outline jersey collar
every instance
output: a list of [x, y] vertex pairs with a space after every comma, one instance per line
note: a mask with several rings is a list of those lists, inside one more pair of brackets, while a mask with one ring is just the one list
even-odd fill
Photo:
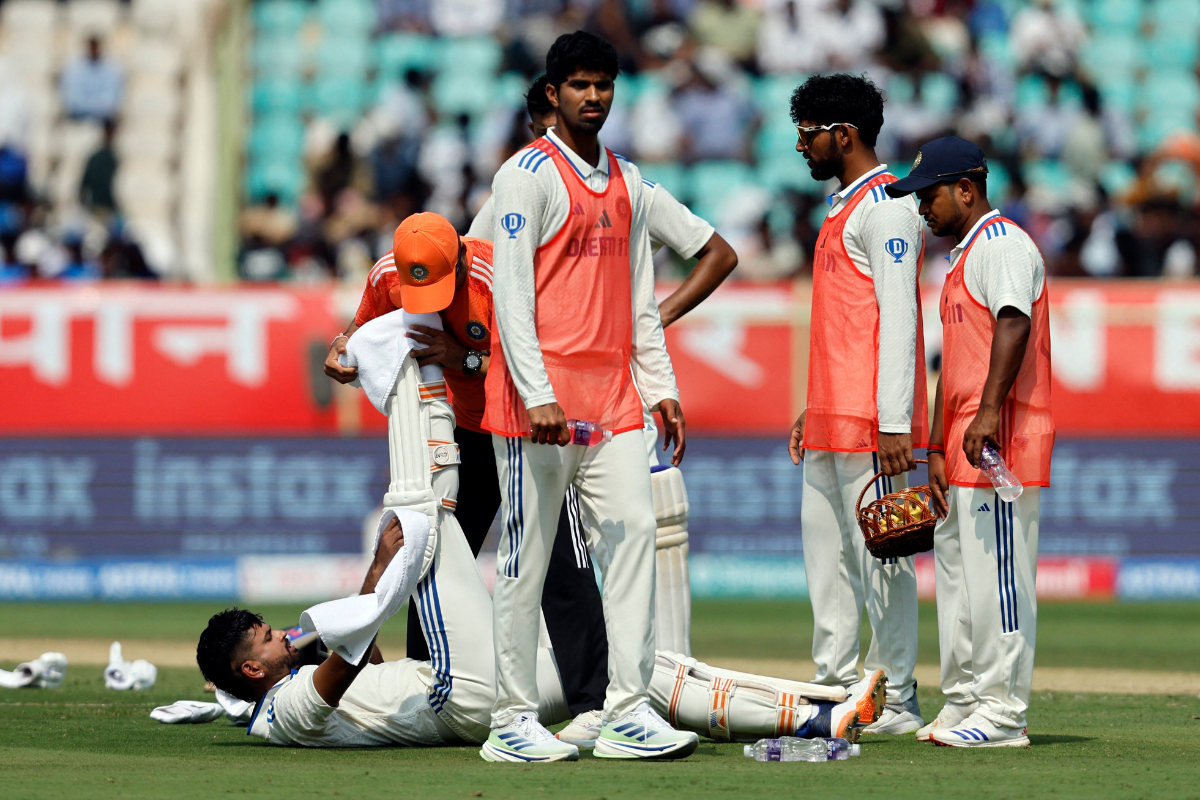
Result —
[[[288, 675], [283, 678], [268, 690], [266, 694], [258, 701], [247, 727], [246, 734], [269, 739], [269, 725], [273, 720], [273, 710], [272, 705], [275, 694], [298, 673], [298, 669], [292, 669]], [[268, 708], [267, 716], [260, 718], [260, 713], [264, 707]]]
[[564, 143], [555, 133], [553, 127], [547, 131], [545, 138], [560, 151], [582, 180], [586, 181], [594, 172], [600, 172], [607, 176], [609, 172], [609, 161], [603, 143], [598, 140], [601, 154], [598, 165], [594, 168]]
[[882, 164], [866, 173], [853, 183], [839, 191], [827, 197], [827, 201], [831, 209], [836, 209], [838, 206], [847, 202], [864, 186], [872, 179], [887, 170], [887, 164]]
[[994, 209], [982, 217], [973, 227], [968, 234], [956, 247], [952, 249], [948, 259], [953, 266], [961, 255], [967, 249], [982, 230], [985, 227], [996, 218], [1000, 216], [1000, 210]]

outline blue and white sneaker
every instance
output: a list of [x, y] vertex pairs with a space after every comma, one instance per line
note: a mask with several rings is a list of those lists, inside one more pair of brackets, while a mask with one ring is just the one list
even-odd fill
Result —
[[976, 713], [969, 716], [956, 726], [936, 729], [931, 732], [930, 739], [934, 744], [942, 746], [983, 748], [984, 747], [1030, 747], [1030, 741], [1027, 734], [1027, 727], [1016, 728], [998, 726]]
[[508, 726], [492, 730], [480, 753], [484, 761], [529, 763], [536, 762], [574, 761], [579, 759], [579, 749], [575, 746], [561, 741], [540, 724], [535, 712], [522, 712]]
[[698, 748], [699, 738], [696, 733], [674, 729], [645, 702], [638, 709], [614, 721], [604, 724], [595, 745], [594, 754], [601, 758], [670, 760], [686, 758]]

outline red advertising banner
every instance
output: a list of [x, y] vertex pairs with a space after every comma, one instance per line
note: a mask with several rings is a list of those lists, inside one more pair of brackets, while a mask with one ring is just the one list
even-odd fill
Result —
[[[332, 288], [246, 287], [211, 289], [96, 283], [86, 286], [35, 286], [0, 290], [0, 432], [9, 435], [91, 434], [348, 433], [383, 430], [384, 420], [356, 390], [333, 386], [320, 369], [330, 339], [354, 311], [356, 292], [340, 294]], [[1066, 435], [1200, 435], [1200, 284], [1058, 281], [1051, 283], [1054, 405], [1059, 432]], [[805, 399], [809, 291], [806, 283], [792, 285], [724, 287], [666, 333], [690, 429], [694, 434], [777, 435], [789, 428]], [[936, 288], [924, 294], [927, 352], [932, 360], [941, 350]]]

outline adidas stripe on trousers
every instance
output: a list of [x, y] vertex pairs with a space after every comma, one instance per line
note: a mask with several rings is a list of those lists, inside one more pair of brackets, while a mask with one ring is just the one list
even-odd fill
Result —
[[[801, 519], [804, 563], [814, 618], [813, 657], [817, 670], [813, 683], [832, 686], [848, 686], [858, 680], [861, 615], [865, 606], [872, 631], [871, 642], [864, 661], [866, 670], [883, 669], [888, 679], [887, 703], [898, 703], [908, 699], [915, 689], [914, 671], [917, 655], [917, 589], [913, 557], [880, 561], [869, 553], [857, 521], [855, 504], [864, 486], [878, 470], [876, 454], [868, 452], [840, 452], [804, 450]], [[864, 496], [864, 505], [886, 494], [907, 487], [907, 474], [890, 478], [880, 477]]]
[[539, 606], [565, 492], [572, 483], [577, 488], [580, 506], [588, 523], [588, 545], [603, 576], [602, 603], [608, 638], [608, 685], [603, 709], [609, 721], [632, 711], [647, 700], [654, 660], [655, 522], [644, 433], [639, 429], [616, 434], [611, 441], [594, 447], [538, 445], [519, 437], [493, 436], [502, 496], [501, 523], [493, 604], [497, 694], [491, 720], [493, 729], [508, 725], [520, 712], [539, 708], [535, 664], [538, 642]]
[[960, 704], [979, 703], [978, 712], [996, 725], [1022, 728], [1031, 693], [1036, 637], [1036, 604], [1035, 587], [1040, 511], [1040, 488], [1028, 486], [1014, 503], [1002, 503], [992, 489], [950, 486], [949, 513], [935, 529], [936, 585], [942, 688], [949, 702]]

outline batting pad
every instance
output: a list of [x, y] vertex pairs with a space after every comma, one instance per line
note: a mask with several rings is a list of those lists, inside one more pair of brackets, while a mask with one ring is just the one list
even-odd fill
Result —
[[[659, 651], [656, 657], [650, 689], [651, 705], [675, 728], [692, 731], [717, 741], [752, 742], [765, 737], [792, 735], [809, 720], [813, 701], [827, 702], [833, 690], [844, 700], [844, 691], [718, 669], [680, 654]], [[782, 686], [803, 688], [804, 692], [790, 691]]]
[[674, 466], [653, 470], [651, 476], [653, 501], [656, 520], [656, 649], [690, 655], [690, 631], [691, 601], [688, 565], [688, 498], [681, 471]]

